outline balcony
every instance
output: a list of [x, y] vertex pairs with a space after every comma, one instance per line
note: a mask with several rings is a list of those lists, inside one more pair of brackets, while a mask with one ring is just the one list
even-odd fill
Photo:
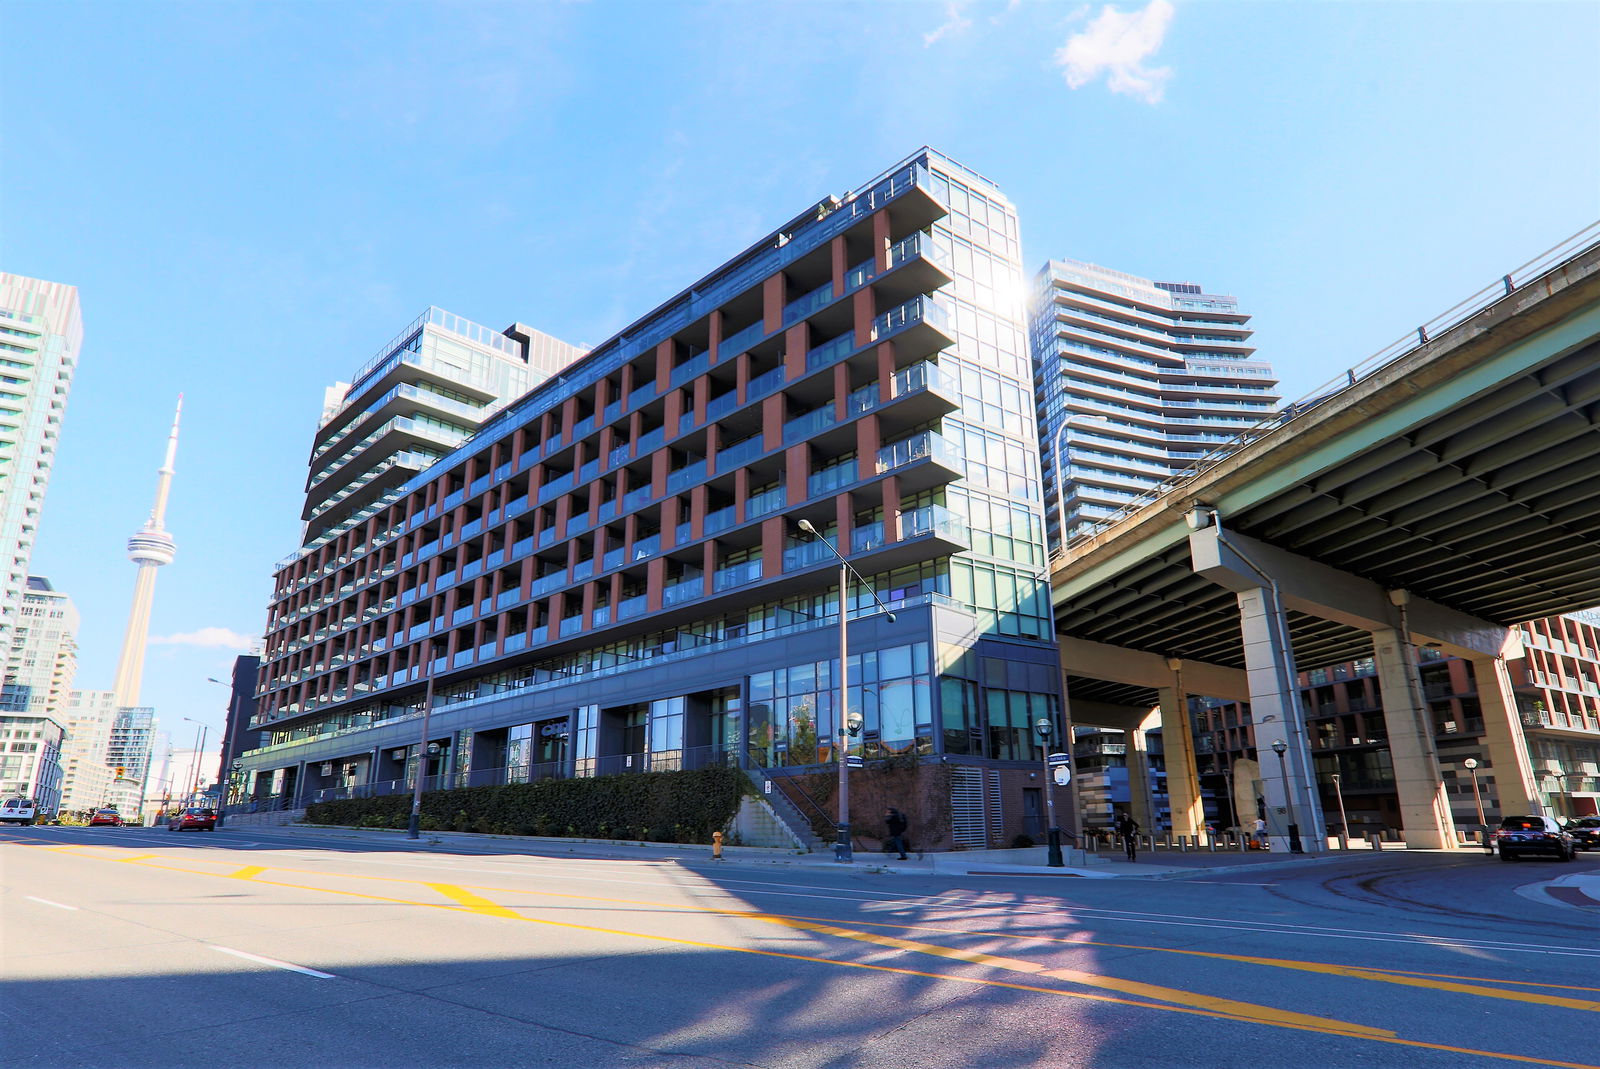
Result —
[[912, 348], [922, 348], [930, 351], [944, 348], [955, 343], [955, 336], [946, 311], [935, 299], [927, 296], [918, 296], [874, 318], [872, 340], [877, 343], [891, 338], [900, 338], [903, 344]]
[[927, 431], [885, 446], [879, 450], [876, 462], [876, 474], [896, 473], [899, 477], [902, 493], [912, 493], [954, 481], [965, 475], [965, 464], [957, 449], [936, 432]]
[[722, 339], [718, 347], [718, 361], [725, 360], [744, 351], [765, 336], [764, 324], [760, 320], [747, 326]]

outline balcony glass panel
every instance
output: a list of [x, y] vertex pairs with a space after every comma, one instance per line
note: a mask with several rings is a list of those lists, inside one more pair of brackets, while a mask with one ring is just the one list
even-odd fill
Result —
[[824, 429], [837, 423], [837, 418], [834, 404], [830, 402], [803, 415], [790, 420], [784, 424], [784, 440], [787, 445], [804, 440]]
[[697, 576], [665, 587], [663, 594], [663, 605], [672, 605], [684, 603], [703, 596], [704, 592], [704, 585], [703, 576]]
[[829, 365], [851, 352], [855, 348], [853, 332], [847, 332], [808, 351], [806, 361], [806, 369], [810, 371]]
[[832, 280], [789, 303], [784, 310], [783, 320], [786, 327], [805, 318], [828, 303], [833, 299], [833, 285]]
[[784, 550], [783, 565], [786, 572], [807, 568], [826, 559], [833, 559], [833, 554], [828, 543], [811, 541], [789, 547]]
[[701, 351], [676, 367], [672, 369], [669, 380], [670, 386], [674, 388], [681, 386], [704, 372], [710, 367], [710, 351]]
[[640, 436], [635, 452], [635, 456], [641, 457], [661, 447], [665, 440], [665, 427], [658, 427]]
[[861, 553], [879, 548], [885, 544], [884, 524], [881, 520], [873, 523], [857, 527], [851, 533], [851, 553]]
[[752, 401], [774, 391], [785, 382], [784, 368], [781, 364], [750, 379], [747, 385], [747, 400]]
[[703, 459], [690, 464], [668, 475], [666, 486], [668, 494], [674, 494], [704, 481], [706, 474], [706, 464]]
[[736, 522], [735, 509], [731, 505], [706, 514], [703, 525], [703, 531], [708, 537], [733, 526]]
[[648, 603], [647, 597], [643, 595], [624, 599], [619, 602], [617, 618], [623, 620], [641, 615], [647, 611]]
[[716, 470], [721, 473], [734, 469], [763, 454], [765, 450], [763, 436], [759, 434], [735, 443], [716, 453]]
[[660, 550], [660, 535], [658, 533], [636, 540], [633, 550], [633, 560], [638, 561], [656, 555]]
[[760, 320], [724, 338], [719, 345], [719, 360], [724, 359], [743, 351], [765, 336], [764, 324]]
[[877, 461], [877, 473], [882, 474], [911, 463], [931, 458], [957, 471], [964, 471], [964, 462], [958, 452], [946, 439], [930, 430], [886, 446], [879, 450]]
[[[858, 480], [856, 459], [852, 458], [846, 461], [831, 466], [813, 474], [808, 479], [808, 496], [815, 497], [831, 493]], [[881, 455], [886, 450], [879, 450]]]
[[900, 517], [900, 538], [904, 540], [934, 534], [940, 534], [954, 541], [970, 543], [970, 533], [968, 525], [964, 519], [941, 505], [929, 505], [903, 511]]
[[580, 633], [582, 629], [582, 616], [574, 616], [563, 619], [560, 623], [559, 628], [559, 637], [568, 637]]
[[625, 494], [623, 501], [623, 512], [631, 512], [641, 507], [651, 499], [651, 488], [648, 484]]
[[714, 575], [713, 589], [719, 591], [733, 588], [743, 584], [758, 582], [762, 575], [762, 562], [758, 560], [745, 562], [717, 570]]
[[706, 409], [707, 420], [714, 420], [735, 410], [738, 406], [737, 397], [737, 391], [731, 390], [727, 392], [709, 400]]
[[784, 506], [786, 498], [786, 488], [782, 486], [777, 486], [769, 490], [753, 495], [747, 500], [746, 509], [746, 519], [753, 519], [779, 510]]
[[621, 566], [625, 561], [625, 552], [622, 546], [614, 549], [607, 551], [602, 558], [602, 566], [603, 570], [610, 570]]

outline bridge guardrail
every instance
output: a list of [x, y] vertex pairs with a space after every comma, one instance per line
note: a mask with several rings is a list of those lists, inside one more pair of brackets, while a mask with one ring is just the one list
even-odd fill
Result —
[[1272, 430], [1288, 424], [1412, 352], [1543, 274], [1600, 244], [1600, 221], [1596, 221], [1472, 294], [1399, 339], [1278, 411], [1245, 429], [1202, 455], [1194, 465], [1156, 485], [1061, 545], [1054, 547], [1052, 560], [1061, 560], [1073, 548], [1109, 529], [1146, 506], [1174, 492], [1225, 459]]

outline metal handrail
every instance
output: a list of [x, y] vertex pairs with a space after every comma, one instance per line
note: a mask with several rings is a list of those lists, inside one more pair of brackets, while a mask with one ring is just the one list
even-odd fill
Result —
[[1272, 415], [1261, 419], [1200, 456], [1191, 467], [1163, 481], [1063, 544], [1058, 543], [1051, 555], [1054, 560], [1063, 559], [1072, 550], [1158, 500], [1175, 493], [1214, 466], [1276, 428], [1287, 425], [1429, 343], [1431, 339], [1460, 324], [1555, 267], [1600, 246], [1599, 219], [1462, 300], [1400, 338]]

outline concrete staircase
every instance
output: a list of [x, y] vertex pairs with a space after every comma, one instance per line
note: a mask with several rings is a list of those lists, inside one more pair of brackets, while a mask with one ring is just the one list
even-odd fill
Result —
[[[754, 797], [748, 796], [741, 800], [740, 813], [735, 817], [734, 826], [741, 836], [744, 832], [741, 823], [748, 809], [752, 814], [751, 834], [780, 836], [782, 841], [769, 843], [747, 838], [740, 839], [744, 845], [769, 845], [793, 848], [806, 852], [823, 852], [827, 847], [813, 832], [810, 821], [805, 818], [766, 772], [757, 766], [745, 770], [759, 792]], [[762, 824], [763, 818], [771, 824]], [[766, 817], [754, 816], [759, 812]]]

